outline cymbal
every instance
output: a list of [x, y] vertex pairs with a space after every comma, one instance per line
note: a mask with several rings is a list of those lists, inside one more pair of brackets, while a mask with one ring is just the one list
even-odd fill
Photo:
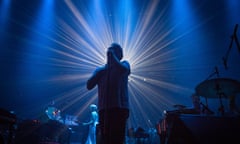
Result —
[[216, 78], [212, 79], [206, 80], [202, 82], [195, 88], [196, 94], [196, 95], [208, 98], [219, 98], [219, 95], [221, 95], [221, 98], [228, 98], [232, 96], [234, 96], [238, 93], [240, 93], [240, 82], [236, 80], [227, 78]]

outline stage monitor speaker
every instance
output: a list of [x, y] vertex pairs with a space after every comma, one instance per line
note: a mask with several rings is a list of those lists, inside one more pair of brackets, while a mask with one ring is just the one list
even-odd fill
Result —
[[240, 143], [240, 133], [238, 132], [240, 129], [240, 117], [238, 116], [231, 117], [221, 116], [206, 116], [196, 115], [180, 114], [176, 114], [178, 115], [173, 114], [173, 115], [167, 115], [168, 130], [169, 128], [166, 143], [169, 144], [210, 144], [231, 143]]

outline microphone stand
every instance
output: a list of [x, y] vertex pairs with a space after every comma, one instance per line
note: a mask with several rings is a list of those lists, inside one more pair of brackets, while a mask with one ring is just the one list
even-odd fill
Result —
[[104, 129], [103, 131], [104, 135], [103, 142], [105, 142], [100, 144], [108, 143], [107, 144], [111, 141], [110, 140], [109, 135], [105, 135], [111, 133], [109, 132], [111, 123], [109, 120], [108, 111], [109, 103], [108, 99], [109, 101], [109, 97], [111, 88], [110, 81], [111, 67], [112, 65], [109, 59], [110, 56], [108, 55], [107, 71], [107, 78], [106, 87], [107, 85], [106, 89], [107, 87], [106, 103], [106, 108], [104, 112], [104, 124], [103, 129]]
[[233, 44], [234, 39], [235, 41], [239, 52], [240, 54], [240, 46], [237, 35], [238, 24], [236, 24], [234, 30], [233, 34], [231, 36], [231, 41], [227, 51], [225, 55], [222, 59], [226, 70], [228, 69], [227, 64], [228, 59], [229, 55], [230, 52]]
[[215, 71], [209, 75], [206, 79], [207, 80], [208, 80], [215, 75], [217, 75], [217, 78], [219, 78], [219, 74], [217, 66], [215, 67]]
[[104, 126], [103, 131], [104, 135], [102, 143], [103, 142], [105, 142], [100, 144], [102, 144], [106, 143], [109, 144], [110, 142], [110, 135], [106, 135], [106, 133], [108, 134], [112, 133], [110, 132], [112, 124], [109, 124], [113, 122], [111, 121], [109, 121], [109, 115], [108, 110], [109, 104], [109, 100], [111, 88], [111, 84], [110, 83], [111, 79], [110, 74], [111, 76], [111, 71], [113, 64], [113, 57], [114, 57], [112, 52], [108, 52], [107, 55], [107, 80], [106, 85], [107, 91], [106, 104], [106, 108], [104, 112], [104, 124], [103, 124]]
[[234, 36], [235, 40], [239, 53], [240, 53], [240, 46], [237, 35], [238, 24], [236, 24], [234, 32]]
[[219, 109], [218, 107], [219, 113], [220, 111], [223, 116], [225, 111], [224, 108], [222, 101], [222, 96], [224, 96], [226, 95], [222, 92], [220, 92], [221, 89], [219, 84], [220, 83], [216, 82], [216, 88], [218, 97], [219, 96], [220, 106]]

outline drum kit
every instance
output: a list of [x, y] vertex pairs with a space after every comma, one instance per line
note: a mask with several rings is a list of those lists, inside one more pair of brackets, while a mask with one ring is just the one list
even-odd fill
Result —
[[65, 118], [65, 120], [61, 115], [61, 111], [55, 107], [53, 106], [49, 106], [45, 111], [46, 114], [49, 120], [52, 120], [57, 121], [68, 126], [78, 126], [77, 117], [77, 116], [70, 115], [66, 115]]
[[210, 98], [220, 98], [218, 99], [224, 98], [228, 98], [237, 94], [238, 93], [240, 93], [240, 83], [239, 81], [227, 78], [216, 78], [214, 79], [206, 80], [202, 82], [197, 86], [195, 90], [196, 90], [196, 94], [203, 97]]
[[[192, 96], [193, 100], [193, 104], [195, 102], [202, 106], [200, 112], [196, 111], [196, 107], [192, 108], [187, 108], [185, 105], [177, 104], [172, 106], [177, 110], [164, 111], [164, 117], [158, 124], [158, 133], [160, 137], [161, 143], [178, 143], [178, 138], [181, 142], [183, 141], [187, 141], [193, 136], [187, 134], [196, 134], [196, 140], [195, 136], [190, 143], [197, 143], [197, 141], [204, 141], [206, 136], [208, 141], [211, 137], [212, 143], [221, 142], [224, 137], [212, 135], [217, 132], [220, 135], [224, 135], [224, 129], [230, 127], [229, 129], [237, 129], [240, 127], [239, 122], [240, 110], [238, 110], [238, 113], [230, 113], [230, 116], [225, 110], [222, 100], [226, 99], [232, 103], [235, 105], [235, 103], [231, 101], [240, 94], [240, 82], [236, 80], [228, 78], [213, 78], [209, 79], [203, 81], [195, 87], [195, 92]], [[206, 99], [206, 104], [200, 103], [200, 97], [207, 99], [216, 99], [218, 104], [218, 99], [220, 104], [218, 110], [220, 115], [215, 115], [215, 113], [209, 108]], [[228, 139], [238, 139], [239, 136], [234, 133], [229, 133], [225, 135]], [[203, 130], [206, 126], [208, 128], [209, 134]], [[215, 131], [217, 127], [220, 131]], [[205, 109], [206, 113], [202, 111]], [[236, 106], [233, 107], [237, 109]]]
[[[222, 100], [224, 98], [228, 99], [230, 102], [235, 99], [236, 95], [240, 93], [240, 82], [236, 80], [227, 78], [216, 78], [212, 79], [206, 80], [202, 82], [195, 88], [196, 94], [198, 96], [204, 97], [206, 99], [208, 98], [219, 99], [220, 106], [218, 110], [220, 111], [223, 116], [225, 111]], [[206, 102], [206, 106], [208, 105]], [[207, 103], [207, 100], [206, 101]]]
[[[159, 122], [157, 126], [158, 133], [160, 137], [161, 143], [167, 144], [184, 143], [235, 143], [235, 141], [239, 140], [239, 134], [235, 133], [240, 129], [240, 122], [239, 124], [240, 114], [240, 106], [239, 102], [240, 98], [240, 81], [234, 79], [228, 78], [220, 78], [219, 74], [218, 67], [215, 67], [215, 71], [208, 76], [205, 80], [201, 82], [195, 87], [195, 91], [192, 96], [193, 108], [187, 108], [185, 105], [177, 104], [172, 106], [177, 110], [166, 111], [165, 109], [163, 112], [164, 116]], [[240, 52], [240, 45], [237, 36], [237, 32], [238, 24], [235, 24], [234, 32], [231, 37], [231, 41], [228, 49], [226, 55], [222, 58], [225, 70], [228, 70], [227, 62], [232, 45], [235, 40], [238, 49]], [[215, 100], [219, 104], [217, 116], [208, 106], [208, 99]], [[229, 106], [229, 110], [227, 112], [224, 106], [224, 100], [228, 102]], [[206, 99], [206, 104], [202, 103], [200, 98]], [[216, 78], [211, 78], [216, 75]]]
[[16, 144], [29, 143], [36, 143], [45, 144], [50, 143], [69, 144], [71, 134], [74, 132], [72, 128], [77, 125], [78, 127], [77, 116], [69, 115], [63, 116], [66, 118], [64, 119], [61, 114], [61, 110], [55, 107], [55, 105], [51, 104], [46, 108], [44, 115], [44, 118], [35, 120], [28, 120], [28, 119], [21, 121], [17, 124], [17, 128], [15, 136], [15, 142]]
[[[171, 113], [180, 114], [204, 114], [211, 115], [215, 113], [208, 107], [208, 99], [218, 99], [220, 107], [219, 105], [218, 111], [222, 114], [220, 115], [225, 115], [225, 110], [223, 102], [223, 98], [229, 101], [229, 106], [231, 110], [237, 111], [239, 115], [240, 113], [240, 109], [236, 110], [237, 107], [235, 101], [234, 101], [238, 94], [240, 95], [240, 82], [236, 80], [228, 78], [212, 78], [214, 79], [210, 79], [203, 81], [195, 87], [195, 92], [193, 96], [192, 96], [194, 107], [195, 108], [188, 108], [184, 105], [178, 104], [173, 105], [173, 106], [176, 110], [169, 111], [165, 112], [169, 114]], [[205, 104], [200, 101], [200, 97], [204, 98], [207, 102]], [[200, 110], [195, 109], [198, 107], [202, 107], [201, 108]], [[196, 99], [197, 96], [197, 101]]]

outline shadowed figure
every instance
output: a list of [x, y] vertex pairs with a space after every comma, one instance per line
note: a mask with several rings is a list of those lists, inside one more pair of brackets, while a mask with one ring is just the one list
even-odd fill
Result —
[[107, 63], [103, 66], [96, 68], [92, 76], [88, 79], [87, 84], [87, 89], [89, 90], [93, 89], [97, 84], [98, 88], [98, 97], [99, 119], [98, 131], [99, 137], [99, 144], [121, 144], [125, 143], [126, 123], [129, 116], [129, 107], [128, 84], [128, 77], [130, 74], [130, 66], [129, 62], [125, 60], [121, 61], [123, 54], [122, 47], [116, 43], [112, 43], [107, 52]]
[[87, 140], [85, 144], [96, 144], [96, 126], [98, 123], [98, 119], [97, 106], [95, 104], [91, 104], [89, 107], [91, 112], [90, 119], [88, 122], [82, 124], [84, 125], [88, 125], [89, 127], [88, 135]]

